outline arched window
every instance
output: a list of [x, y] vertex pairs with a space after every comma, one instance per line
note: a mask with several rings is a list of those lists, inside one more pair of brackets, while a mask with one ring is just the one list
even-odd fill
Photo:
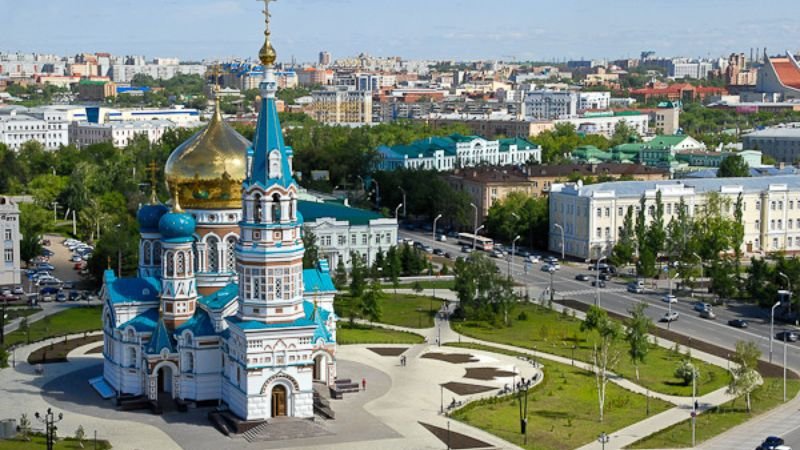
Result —
[[127, 362], [128, 367], [136, 367], [137, 356], [137, 352], [135, 347], [128, 347]]
[[219, 272], [219, 240], [214, 236], [212, 236], [207, 239], [207, 250], [208, 272], [215, 273]]
[[288, 216], [291, 221], [295, 220], [295, 211], [294, 209], [296, 200], [292, 197], [289, 202], [289, 209]]
[[281, 177], [281, 170], [280, 163], [281, 155], [277, 150], [273, 150], [270, 154], [269, 158], [270, 162], [269, 177], [272, 179]]
[[183, 252], [178, 252], [176, 258], [176, 275], [179, 276], [184, 276], [186, 273], [186, 269], [185, 264], [186, 266], [185, 256]]
[[184, 372], [194, 372], [194, 354], [190, 352], [185, 353], [184, 364]]
[[226, 271], [230, 273], [235, 272], [235, 248], [237, 240], [235, 236], [229, 236], [226, 241], [226, 255], [225, 253], [226, 261]]
[[152, 263], [152, 246], [150, 242], [151, 241], [144, 241], [143, 244], [143, 265], [151, 265]]
[[191, 245], [193, 245], [192, 250], [193, 248], [193, 262], [192, 271], [196, 271], [197, 269], [201, 267], [200, 264], [199, 254], [198, 247], [198, 243], [196, 242]]
[[281, 221], [281, 210], [280, 197], [277, 193], [272, 196], [272, 221], [276, 223]]
[[166, 263], [166, 276], [169, 277], [174, 276], [174, 254], [171, 252], [167, 252], [165, 253]]
[[262, 203], [262, 198], [260, 194], [256, 194], [254, 197], [253, 222], [256, 223], [261, 223], [263, 218]]
[[153, 245], [154, 265], [160, 265], [162, 262], [162, 256], [161, 243], [157, 240]]

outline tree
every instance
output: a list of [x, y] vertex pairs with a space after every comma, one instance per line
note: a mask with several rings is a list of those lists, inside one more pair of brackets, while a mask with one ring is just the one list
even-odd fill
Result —
[[350, 284], [350, 292], [352, 296], [356, 298], [361, 297], [366, 286], [367, 269], [364, 260], [358, 252], [351, 252], [351, 261]]
[[695, 380], [699, 377], [699, 369], [693, 364], [689, 358], [683, 358], [679, 364], [676, 368], [674, 375], [677, 378], [681, 379], [685, 386], [689, 385]]
[[23, 316], [20, 321], [20, 323], [18, 327], [19, 331], [25, 333], [26, 337], [26, 344], [30, 344], [30, 330], [27, 316]]
[[83, 441], [85, 438], [85, 431], [81, 424], [76, 430], [75, 435], [75, 439], [78, 440], [79, 444], [81, 448], [84, 448]]
[[397, 295], [397, 289], [399, 286], [399, 279], [402, 269], [402, 262], [396, 246], [391, 246], [387, 252], [386, 261], [386, 275], [390, 280], [394, 290], [395, 296]]
[[640, 137], [637, 131], [626, 122], [627, 121], [621, 120], [615, 126], [614, 131], [609, 145], [612, 147], [622, 144], [628, 143], [639, 139]]
[[31, 432], [31, 423], [26, 413], [23, 413], [20, 418], [18, 425], [20, 435], [20, 439], [24, 441], [28, 441], [30, 440], [29, 436]]
[[649, 305], [645, 302], [640, 302], [629, 312], [631, 316], [627, 323], [627, 327], [625, 333], [625, 339], [629, 346], [628, 354], [634, 367], [637, 381], [640, 379], [639, 372], [639, 365], [644, 363], [650, 348], [650, 344], [648, 341], [648, 337], [652, 324], [652, 320], [644, 313]]
[[503, 316], [503, 322], [507, 323], [507, 312], [516, 299], [511, 283], [506, 277], [498, 274], [494, 263], [481, 253], [472, 253], [466, 258], [458, 258], [454, 266], [455, 280], [455, 290], [459, 299], [460, 306], [466, 318], [478, 320], [487, 320], [500, 325], [499, 316]]
[[347, 282], [347, 275], [346, 268], [344, 262], [344, 260], [341, 256], [338, 260], [336, 268], [334, 272], [334, 284], [337, 289], [342, 289], [346, 286]]
[[735, 154], [727, 157], [721, 161], [717, 174], [717, 178], [740, 177], [750, 177], [749, 167], [742, 156]]
[[304, 230], [302, 237], [304, 247], [303, 264], [303, 268], [306, 269], [315, 267], [319, 258], [319, 251], [316, 234], [309, 230]]
[[511, 192], [505, 198], [493, 204], [488, 211], [486, 222], [489, 235], [496, 239], [510, 241], [517, 235], [521, 236], [528, 246], [546, 248], [549, 225], [549, 208], [546, 197], [536, 197], [527, 195], [522, 192]]
[[761, 353], [756, 343], [752, 341], [740, 341], [736, 343], [736, 351], [732, 358], [735, 366], [731, 371], [733, 375], [728, 387], [728, 393], [734, 395], [739, 396], [744, 395], [746, 399], [747, 411], [751, 412], [751, 400], [750, 395], [755, 388], [762, 384], [763, 380], [757, 370], [757, 366]]
[[635, 237], [633, 227], [633, 206], [629, 206], [626, 211], [620, 236], [612, 251], [610, 259], [613, 264], [617, 266], [622, 266], [630, 264], [633, 260], [634, 254], [636, 247]]
[[19, 205], [20, 211], [20, 231], [22, 238], [20, 245], [21, 258], [25, 261], [29, 261], [41, 254], [42, 247], [40, 243], [42, 235], [52, 222], [49, 212], [34, 204], [23, 203]]
[[596, 329], [596, 337], [593, 345], [592, 358], [598, 395], [599, 417], [601, 423], [604, 418], [604, 409], [606, 397], [606, 388], [610, 378], [610, 374], [616, 367], [620, 359], [620, 353], [616, 344], [621, 333], [619, 324], [606, 318], [599, 323]]
[[589, 331], [598, 330], [605, 326], [609, 319], [606, 311], [596, 305], [591, 305], [587, 311], [585, 320], [581, 323], [580, 327], [581, 331]]
[[371, 322], [379, 321], [381, 316], [381, 311], [379, 301], [382, 295], [380, 284], [377, 280], [373, 279], [363, 296], [361, 296], [361, 300], [359, 307], [361, 314]]
[[419, 281], [415, 281], [412, 286], [412, 290], [418, 295], [420, 295], [424, 290], [421, 283]]

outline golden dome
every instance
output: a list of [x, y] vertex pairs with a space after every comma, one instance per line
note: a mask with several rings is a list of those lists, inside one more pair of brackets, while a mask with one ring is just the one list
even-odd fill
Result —
[[270, 66], [274, 65], [277, 57], [276, 52], [270, 41], [268, 35], [259, 52], [259, 58], [261, 62], [264, 66]]
[[179, 146], [168, 158], [165, 169], [165, 177], [171, 191], [177, 189], [179, 202], [182, 207], [190, 209], [221, 209], [241, 207], [241, 185], [246, 175], [246, 152], [251, 143], [223, 121], [217, 104], [214, 115], [208, 125]]

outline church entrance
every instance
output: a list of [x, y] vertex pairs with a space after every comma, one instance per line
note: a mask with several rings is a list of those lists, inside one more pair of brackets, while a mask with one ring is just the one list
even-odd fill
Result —
[[158, 388], [158, 393], [172, 393], [172, 369], [168, 366], [164, 365], [158, 371], [158, 380], [157, 384]]
[[273, 387], [271, 397], [271, 406], [272, 417], [281, 417], [287, 415], [287, 391], [285, 386], [278, 384]]

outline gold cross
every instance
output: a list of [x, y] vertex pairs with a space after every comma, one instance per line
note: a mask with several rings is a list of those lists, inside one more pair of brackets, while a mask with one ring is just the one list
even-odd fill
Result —
[[146, 170], [150, 172], [151, 190], [151, 201], [154, 205], [157, 201], [157, 194], [156, 196], [157, 188], [157, 178], [156, 174], [157, 174], [158, 167], [155, 162], [156, 161], [151, 161]]
[[256, 0], [264, 3], [264, 10], [262, 11], [265, 16], [265, 22], [266, 26], [265, 35], [269, 35], [270, 34], [269, 27], [271, 14], [269, 12], [269, 4], [278, 0]]

